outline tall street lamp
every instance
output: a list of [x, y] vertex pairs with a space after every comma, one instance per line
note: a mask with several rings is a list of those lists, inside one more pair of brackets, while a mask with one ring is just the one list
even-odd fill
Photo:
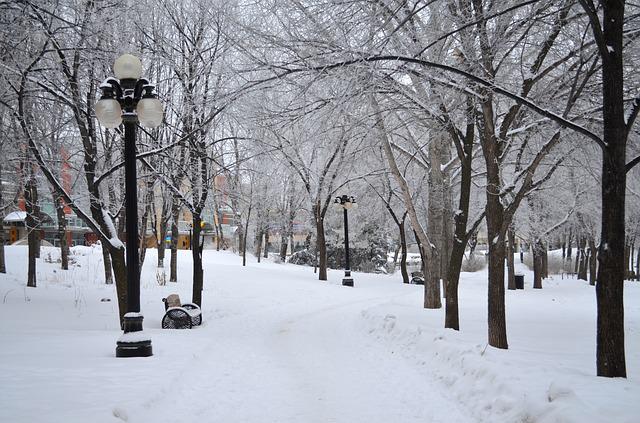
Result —
[[117, 342], [116, 357], [146, 357], [152, 355], [151, 341], [142, 331], [143, 316], [140, 311], [140, 273], [138, 249], [138, 232], [136, 158], [136, 148], [135, 144], [137, 123], [143, 126], [153, 128], [158, 127], [163, 121], [163, 107], [153, 92], [155, 87], [142, 77], [142, 64], [138, 58], [130, 54], [124, 54], [116, 60], [113, 68], [116, 78], [109, 77], [99, 86], [103, 94], [95, 107], [96, 117], [104, 127], [114, 129], [124, 122], [125, 192], [126, 224], [127, 241], [126, 246], [127, 284], [127, 312], [124, 317], [123, 329], [124, 333]]
[[348, 225], [348, 209], [357, 208], [357, 204], [355, 198], [352, 196], [343, 195], [335, 198], [334, 205], [338, 208], [342, 208], [344, 213], [345, 249], [345, 275], [342, 281], [342, 285], [353, 287], [354, 283], [351, 273], [349, 257], [349, 248]]

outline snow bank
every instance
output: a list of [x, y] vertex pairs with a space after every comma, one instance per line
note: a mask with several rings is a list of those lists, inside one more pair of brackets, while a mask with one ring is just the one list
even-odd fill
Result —
[[[506, 351], [493, 348], [485, 344], [468, 342], [463, 334], [452, 330], [438, 329], [422, 324], [426, 310], [421, 311], [401, 305], [390, 306], [386, 305], [368, 309], [362, 312], [364, 330], [386, 345], [391, 352], [398, 352], [418, 366], [426, 377], [435, 377], [440, 380], [442, 387], [483, 422], [499, 422], [574, 423], [613, 421], [624, 423], [636, 422], [640, 408], [635, 397], [640, 390], [637, 381], [602, 379], [589, 374], [570, 371], [557, 365], [550, 365], [546, 360], [538, 363], [521, 350], [515, 349]], [[590, 401], [599, 396], [598, 402]]]

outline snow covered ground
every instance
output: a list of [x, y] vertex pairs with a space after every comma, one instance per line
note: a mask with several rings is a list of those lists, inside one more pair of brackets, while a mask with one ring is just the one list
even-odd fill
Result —
[[153, 337], [153, 358], [115, 359], [115, 342], [119, 336], [114, 287], [104, 285], [100, 248], [74, 248], [75, 267], [68, 271], [58, 270], [56, 249], [44, 248], [38, 271], [38, 287], [26, 289], [26, 247], [7, 247], [8, 274], [0, 277], [0, 422], [370, 422], [637, 422], [640, 411], [640, 283], [628, 282], [625, 291], [625, 308], [628, 380], [595, 378], [595, 294], [584, 281], [552, 279], [544, 282], [544, 290], [531, 290], [532, 275], [526, 269], [526, 290], [507, 292], [507, 323], [510, 347], [507, 352], [486, 346], [486, 271], [463, 275], [460, 286], [461, 332], [443, 330], [444, 310], [422, 310], [422, 287], [402, 285], [398, 276], [355, 274], [355, 289], [340, 286], [342, 271], [329, 271], [329, 282], [318, 282], [311, 268], [251, 260], [243, 269], [240, 258], [228, 252], [205, 251], [205, 290], [203, 294], [203, 326], [192, 330], [170, 331], [159, 328], [164, 309], [161, 299], [176, 291], [187, 302], [191, 295], [189, 251], [180, 251], [178, 284], [157, 285], [154, 250], [149, 250], [143, 271], [141, 297], [145, 330]]

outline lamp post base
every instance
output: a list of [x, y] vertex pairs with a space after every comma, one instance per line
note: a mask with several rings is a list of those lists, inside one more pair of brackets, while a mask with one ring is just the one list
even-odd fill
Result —
[[142, 329], [143, 316], [138, 313], [127, 313], [124, 317], [123, 327], [124, 333], [117, 342], [116, 353], [116, 357], [148, 357], [153, 355], [152, 350], [151, 339], [146, 335]]
[[116, 349], [116, 357], [120, 358], [137, 357], [148, 357], [153, 355], [152, 350], [151, 340], [145, 340], [147, 341], [129, 342], [124, 342], [118, 341]]
[[345, 273], [344, 277], [342, 281], [342, 285], [345, 286], [353, 287], [354, 285], [354, 281], [352, 277], [351, 278], [351, 273], [350, 269], [345, 269]]

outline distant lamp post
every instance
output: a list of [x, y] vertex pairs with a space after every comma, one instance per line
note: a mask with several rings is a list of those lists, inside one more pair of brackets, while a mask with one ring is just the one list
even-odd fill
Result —
[[333, 204], [338, 208], [342, 208], [344, 213], [345, 251], [345, 275], [342, 281], [342, 285], [353, 287], [354, 283], [351, 273], [349, 255], [348, 219], [348, 210], [351, 209], [357, 208], [357, 204], [355, 198], [352, 196], [343, 195], [340, 197], [336, 197]]
[[95, 106], [96, 117], [104, 127], [114, 129], [124, 122], [125, 192], [126, 224], [127, 241], [126, 247], [127, 281], [127, 312], [124, 317], [123, 334], [117, 343], [116, 357], [146, 357], [152, 355], [151, 340], [142, 333], [143, 316], [140, 311], [140, 271], [138, 257], [138, 232], [136, 158], [136, 124], [151, 128], [157, 127], [162, 123], [164, 110], [162, 105], [153, 92], [155, 87], [142, 77], [142, 64], [138, 58], [130, 54], [124, 54], [116, 60], [113, 68], [116, 78], [109, 77], [100, 86], [102, 96]]

